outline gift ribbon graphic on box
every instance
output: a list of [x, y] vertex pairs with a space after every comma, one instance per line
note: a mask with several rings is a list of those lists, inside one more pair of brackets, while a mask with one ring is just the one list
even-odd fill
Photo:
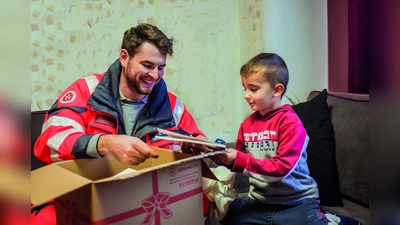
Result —
[[166, 207], [168, 203], [169, 199], [169, 193], [162, 192], [164, 193], [159, 193], [156, 195], [152, 195], [144, 200], [143, 200], [142, 204], [142, 208], [146, 211], [147, 214], [145, 218], [141, 224], [144, 225], [150, 225], [155, 214], [158, 211], [164, 219], [168, 219], [168, 218], [172, 217], [173, 213], [168, 209]]
[[169, 205], [195, 195], [202, 193], [202, 186], [175, 196], [169, 198], [169, 193], [163, 192], [159, 192], [158, 187], [158, 176], [157, 171], [152, 171], [151, 174], [153, 194], [148, 197], [142, 201], [142, 207], [135, 209], [122, 213], [97, 221], [93, 221], [91, 225], [106, 225], [121, 221], [147, 212], [146, 218], [142, 221], [141, 225], [147, 225], [152, 223], [153, 217], [155, 221], [155, 225], [160, 225], [161, 221], [160, 214], [165, 219], [172, 217], [173, 213], [169, 209], [165, 208]]
[[[131, 217], [146, 213], [145, 217], [141, 224], [142, 225], [150, 225], [154, 218], [155, 225], [161, 225], [161, 216], [165, 219], [172, 218], [173, 212], [166, 208], [169, 205], [195, 195], [199, 194], [203, 192], [202, 186], [175, 196], [170, 197], [170, 194], [166, 192], [159, 192], [158, 187], [158, 178], [157, 171], [151, 171], [152, 189], [153, 193], [142, 201], [141, 207], [96, 221], [91, 220], [88, 216], [86, 216], [79, 212], [74, 211], [73, 216], [78, 219], [88, 224], [95, 225], [106, 225], [122, 221]], [[73, 210], [66, 203], [60, 199], [56, 199], [56, 202], [68, 210]]]

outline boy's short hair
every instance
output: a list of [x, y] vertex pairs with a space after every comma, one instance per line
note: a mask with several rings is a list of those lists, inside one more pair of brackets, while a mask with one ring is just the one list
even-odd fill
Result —
[[131, 27], [131, 28], [125, 31], [122, 42], [121, 49], [126, 49], [128, 52], [130, 57], [133, 57], [139, 50], [142, 44], [146, 42], [153, 44], [158, 48], [160, 52], [166, 55], [168, 54], [172, 56], [173, 52], [173, 39], [168, 37], [160, 30], [155, 26], [150, 24], [142, 23], [135, 27]]
[[262, 71], [265, 76], [266, 80], [270, 83], [272, 87], [280, 83], [284, 86], [284, 90], [282, 96], [285, 94], [289, 80], [289, 74], [288, 69], [284, 60], [278, 55], [274, 53], [260, 53], [252, 58], [241, 67], [240, 72], [241, 77], [248, 77], [255, 73]]

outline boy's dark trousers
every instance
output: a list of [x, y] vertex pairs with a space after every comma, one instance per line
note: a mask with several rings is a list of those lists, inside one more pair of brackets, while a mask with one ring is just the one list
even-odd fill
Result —
[[248, 197], [244, 197], [243, 199], [234, 201], [230, 204], [230, 208], [222, 223], [224, 225], [244, 225], [248, 224], [273, 225], [327, 225], [326, 217], [319, 211], [319, 207], [317, 199], [306, 199], [301, 203], [294, 205], [286, 206], [288, 205], [269, 205], [257, 202], [258, 201]]

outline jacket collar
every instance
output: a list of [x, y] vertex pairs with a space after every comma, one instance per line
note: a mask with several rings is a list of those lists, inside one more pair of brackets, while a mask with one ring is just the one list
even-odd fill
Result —
[[[110, 67], [92, 94], [88, 102], [88, 105], [98, 110], [110, 113], [119, 119], [120, 129], [124, 126], [123, 117], [120, 109], [119, 84], [122, 67], [118, 58]], [[159, 121], [172, 121], [174, 127], [171, 105], [168, 96], [167, 87], [165, 82], [162, 78], [155, 86], [148, 98], [148, 105], [149, 105], [147, 114], [141, 124], [156, 123]]]
[[88, 104], [96, 109], [103, 111], [110, 112], [115, 111], [116, 107], [116, 104], [119, 100], [119, 80], [122, 68], [119, 60], [117, 59], [110, 67], [105, 74], [97, 86], [95, 90], [92, 94], [88, 102]]

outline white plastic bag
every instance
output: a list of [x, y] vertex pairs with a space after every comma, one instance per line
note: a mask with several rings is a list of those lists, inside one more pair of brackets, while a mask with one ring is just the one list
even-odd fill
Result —
[[218, 166], [214, 168], [210, 168], [214, 174], [218, 179], [218, 181], [206, 178], [203, 178], [203, 191], [207, 196], [211, 203], [210, 203], [208, 219], [206, 219], [206, 225], [213, 225], [218, 224], [225, 216], [229, 209], [229, 205], [237, 196], [237, 192], [233, 188], [235, 177], [235, 173], [223, 166]]

